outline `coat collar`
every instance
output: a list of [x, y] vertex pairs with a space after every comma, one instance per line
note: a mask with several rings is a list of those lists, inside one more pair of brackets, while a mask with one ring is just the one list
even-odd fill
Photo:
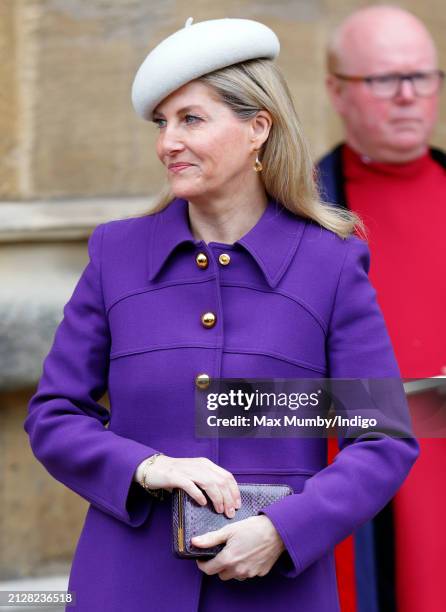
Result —
[[[269, 285], [275, 288], [288, 267], [299, 245], [306, 222], [303, 218], [292, 213], [275, 200], [270, 199], [265, 210], [259, 220], [247, 233], [234, 243], [247, 250], [261, 269]], [[201, 246], [205, 243], [194, 238], [189, 224], [188, 201], [176, 197], [167, 207], [155, 214], [150, 243], [148, 266], [149, 272], [149, 280], [153, 280], [160, 271], [169, 256], [180, 244], [190, 243], [196, 246]]]

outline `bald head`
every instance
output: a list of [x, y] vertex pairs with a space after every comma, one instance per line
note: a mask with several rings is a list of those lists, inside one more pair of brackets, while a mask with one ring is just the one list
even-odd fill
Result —
[[327, 57], [328, 69], [330, 73], [339, 72], [351, 74], [369, 74], [372, 66], [374, 72], [384, 72], [391, 68], [392, 61], [416, 56], [431, 67], [437, 67], [437, 56], [435, 47], [432, 37], [422, 22], [406, 10], [388, 5], [366, 7], [354, 12], [342, 22], [334, 32], [329, 43]]

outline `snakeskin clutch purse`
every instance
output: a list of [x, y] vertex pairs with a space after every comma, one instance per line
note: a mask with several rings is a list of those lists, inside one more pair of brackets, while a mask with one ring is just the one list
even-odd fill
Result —
[[173, 553], [178, 557], [191, 559], [204, 558], [213, 558], [225, 545], [221, 544], [210, 548], [200, 548], [191, 544], [191, 538], [211, 531], [218, 530], [229, 523], [239, 521], [258, 514], [261, 509], [293, 493], [293, 489], [289, 485], [275, 484], [238, 483], [241, 496], [241, 507], [237, 510], [233, 518], [229, 518], [223, 513], [217, 513], [208, 495], [203, 491], [207, 499], [207, 505], [201, 506], [182, 489], [174, 488], [172, 494]]

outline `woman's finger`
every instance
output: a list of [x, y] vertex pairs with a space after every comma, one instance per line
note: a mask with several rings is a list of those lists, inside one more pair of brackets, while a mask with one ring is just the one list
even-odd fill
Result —
[[204, 482], [200, 479], [199, 486], [204, 489], [211, 500], [217, 513], [222, 513], [224, 510], [224, 498], [219, 486], [213, 481]]
[[222, 495], [223, 495], [225, 512], [229, 519], [235, 517], [235, 502], [231, 487], [231, 484], [229, 478], [226, 478], [226, 483], [221, 487]]
[[231, 474], [232, 478], [229, 481], [229, 486], [233, 500], [234, 506], [237, 509], [241, 507], [241, 496], [237, 481], [235, 479]]
[[197, 546], [206, 547], [204, 548], [213, 547], [221, 543], [225, 543], [229, 537], [230, 533], [226, 527], [221, 528], [221, 529], [209, 532], [203, 534], [192, 538], [192, 543]]
[[219, 476], [224, 478], [224, 482], [221, 486], [222, 491], [225, 502], [225, 511], [232, 507], [233, 509], [241, 507], [241, 499], [238, 484], [234, 477], [232, 473], [225, 469], [217, 465], [212, 463], [211, 467], [212, 467]]
[[187, 493], [199, 504], [203, 506], [207, 504], [207, 500], [205, 496], [198, 486], [191, 480], [184, 480], [178, 487], [183, 489]]

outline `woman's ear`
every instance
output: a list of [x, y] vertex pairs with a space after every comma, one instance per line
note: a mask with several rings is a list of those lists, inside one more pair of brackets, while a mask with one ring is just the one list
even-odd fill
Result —
[[254, 150], [260, 149], [267, 139], [272, 125], [272, 120], [271, 116], [269, 112], [265, 110], [260, 110], [251, 120], [251, 132], [252, 130], [251, 140], [255, 146]]

